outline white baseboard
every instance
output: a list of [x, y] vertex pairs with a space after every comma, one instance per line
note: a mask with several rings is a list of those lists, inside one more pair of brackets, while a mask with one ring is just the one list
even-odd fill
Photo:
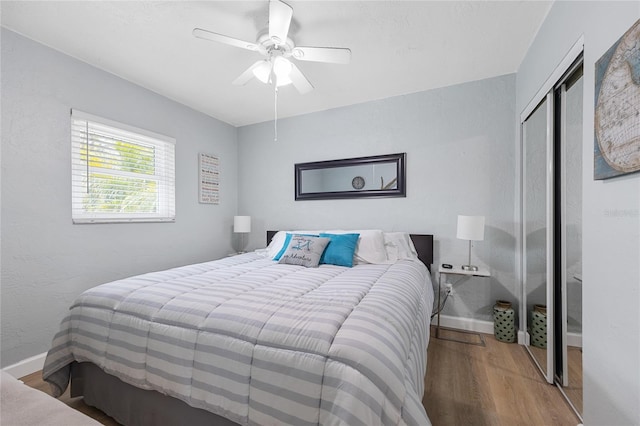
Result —
[[31, 357], [9, 366], [3, 368], [3, 372], [4, 371], [16, 378], [20, 378], [38, 371], [43, 369], [44, 364], [47, 352]]
[[[467, 318], [457, 317], [445, 315], [440, 315], [440, 325], [444, 327], [468, 331], [478, 332], [488, 334], [494, 334], [494, 323], [490, 321], [478, 320]], [[432, 325], [437, 325], [437, 317], [434, 317], [432, 321]]]
[[[478, 320], [466, 318], [456, 317], [445, 315], [440, 315], [440, 325], [449, 328], [482, 333], [489, 334], [494, 334], [494, 323], [491, 321]], [[567, 335], [567, 346], [582, 347], [582, 334], [569, 332]], [[520, 329], [517, 333], [517, 343], [521, 345], [526, 345], [526, 333]], [[437, 317], [433, 317], [431, 324], [433, 325], [437, 325]]]
[[[494, 334], [494, 323], [491, 321], [478, 320], [466, 318], [456, 317], [445, 315], [440, 315], [440, 325], [444, 327], [461, 330], [470, 331], [488, 334]], [[522, 331], [518, 331], [517, 336], [517, 343], [521, 345], [525, 345], [525, 333]], [[434, 317], [432, 321], [432, 325], [437, 325], [437, 317]]]
[[570, 346], [582, 348], [582, 334], [580, 333], [576, 333], [568, 332], [567, 335], [567, 345]]
[[519, 330], [517, 334], [517, 343], [520, 345], [525, 345], [529, 343], [527, 342], [526, 339], [527, 334], [524, 331], [520, 330]]

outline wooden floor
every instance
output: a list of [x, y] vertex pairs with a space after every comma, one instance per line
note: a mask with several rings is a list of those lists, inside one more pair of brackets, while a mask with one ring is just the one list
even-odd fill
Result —
[[[580, 347], [567, 346], [567, 357], [569, 384], [564, 387], [564, 391], [569, 399], [570, 399], [579, 413], [583, 413], [583, 398], [582, 355], [582, 351]], [[546, 368], [547, 360], [547, 349], [530, 346], [530, 350], [532, 354], [537, 360], [540, 365]]]
[[[542, 425], [565, 426], [576, 426], [579, 421], [556, 387], [546, 383], [521, 345], [498, 342], [492, 335], [483, 335], [485, 346], [472, 345], [435, 338], [433, 330], [428, 350], [428, 362], [423, 403], [434, 426], [483, 425], [534, 426]], [[106, 425], [115, 426], [119, 424], [98, 410], [85, 405], [81, 398], [70, 398], [67, 390], [60, 400]], [[23, 378], [25, 384], [49, 393], [48, 385], [41, 380], [41, 373], [37, 372]], [[478, 337], [444, 330], [440, 337], [474, 339]]]
[[567, 351], [568, 356], [569, 382], [568, 386], [565, 387], [565, 392], [571, 400], [578, 411], [583, 415], [583, 386], [582, 349], [577, 347], [568, 346]]
[[[491, 425], [530, 425], [577, 426], [579, 420], [556, 387], [547, 383], [533, 363], [523, 346], [513, 343], [498, 342], [492, 335], [483, 335], [485, 347], [438, 339], [433, 331], [428, 350], [427, 372], [423, 403], [434, 426], [472, 425], [476, 426]], [[453, 338], [471, 337], [457, 332], [445, 331], [440, 337]]]

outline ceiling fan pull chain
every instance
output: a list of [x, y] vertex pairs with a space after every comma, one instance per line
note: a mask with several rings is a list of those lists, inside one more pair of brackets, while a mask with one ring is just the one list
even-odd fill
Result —
[[274, 116], [275, 114], [274, 123], [274, 141], [277, 142], [277, 106], [278, 88], [276, 83], [274, 86]]

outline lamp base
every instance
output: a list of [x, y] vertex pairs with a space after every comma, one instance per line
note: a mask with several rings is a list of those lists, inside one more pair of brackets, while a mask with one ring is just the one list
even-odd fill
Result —
[[462, 270], [467, 271], [478, 271], [478, 267], [473, 265], [462, 265], [461, 268]]

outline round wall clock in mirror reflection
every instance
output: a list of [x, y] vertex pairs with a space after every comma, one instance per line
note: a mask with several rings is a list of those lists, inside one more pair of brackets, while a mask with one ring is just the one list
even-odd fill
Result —
[[365, 181], [363, 177], [359, 176], [357, 176], [352, 179], [352, 187], [357, 190], [359, 190], [363, 189], [365, 185]]

